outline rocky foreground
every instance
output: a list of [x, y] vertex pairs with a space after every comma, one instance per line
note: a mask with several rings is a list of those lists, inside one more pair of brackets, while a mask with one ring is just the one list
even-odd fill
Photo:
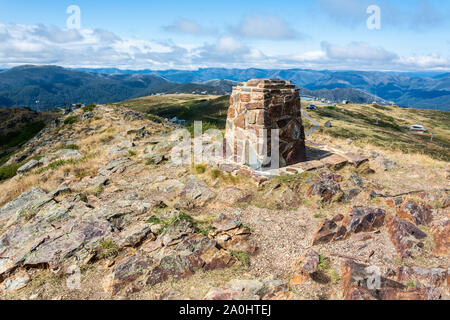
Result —
[[15, 177], [0, 184], [0, 298], [5, 299], [422, 299], [449, 299], [450, 204], [448, 163], [435, 161], [423, 156], [395, 154], [370, 148], [361, 150], [352, 145], [344, 145], [344, 151], [367, 154], [367, 158], [344, 167], [331, 165], [311, 168], [303, 173], [256, 180], [244, 172], [214, 165], [178, 166], [171, 163], [169, 154], [176, 142], [169, 139], [174, 126], [163, 121], [153, 122], [140, 113], [117, 107], [99, 106], [91, 110], [78, 110], [55, 122], [27, 144], [23, 150], [10, 159], [9, 163], [26, 161]]

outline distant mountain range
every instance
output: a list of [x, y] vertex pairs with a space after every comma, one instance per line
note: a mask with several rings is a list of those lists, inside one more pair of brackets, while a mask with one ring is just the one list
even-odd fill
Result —
[[231, 92], [231, 88], [238, 82], [246, 81], [252, 78], [279, 78], [292, 81], [302, 89], [302, 94], [314, 96], [334, 101], [348, 100], [357, 103], [386, 103], [392, 101], [401, 106], [408, 107], [450, 110], [450, 73], [423, 72], [411, 73], [385, 72], [339, 71], [296, 69], [283, 70], [206, 68], [192, 71], [188, 70], [167, 70], [163, 71], [141, 70], [123, 70], [111, 68], [103, 69], [66, 69], [54, 66], [22, 66], [0, 71], [0, 107], [19, 106], [44, 109], [61, 106], [72, 103], [103, 103], [116, 102], [157, 93], [189, 93], [226, 94]]
[[174, 83], [156, 74], [103, 74], [62, 68], [55, 66], [21, 66], [0, 72], [0, 107], [24, 106], [34, 109], [46, 110], [51, 108], [60, 107], [74, 103], [106, 103], [117, 102], [133, 98], [159, 93], [193, 93], [224, 94], [228, 92], [203, 84]]
[[[304, 91], [322, 98], [333, 97], [339, 97], [338, 101], [344, 99], [354, 102], [374, 102], [369, 100], [375, 97], [375, 101], [392, 101], [401, 106], [408, 107], [446, 110], [450, 110], [450, 73], [428, 72], [410, 72], [406, 73], [396, 72], [352, 71], [335, 71], [325, 70], [321, 71], [305, 69], [290, 69], [286, 70], [274, 69], [270, 70], [253, 68], [245, 69], [206, 68], [192, 71], [188, 70], [169, 70], [161, 71], [143, 70], [139, 71], [112, 69], [90, 69], [91, 72], [100, 72], [112, 74], [132, 74], [136, 72], [146, 74], [157, 74], [171, 81], [183, 83], [201, 83], [214, 79], [223, 79], [240, 82], [253, 78], [279, 78], [292, 81], [298, 86], [311, 91]], [[360, 95], [361, 91], [366, 93]], [[367, 93], [372, 97], [368, 98]]]

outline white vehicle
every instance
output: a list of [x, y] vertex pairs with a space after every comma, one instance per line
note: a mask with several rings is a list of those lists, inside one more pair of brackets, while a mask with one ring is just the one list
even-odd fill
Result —
[[413, 131], [422, 132], [426, 132], [428, 131], [424, 126], [420, 125], [412, 125], [411, 127], [410, 125], [410, 130]]

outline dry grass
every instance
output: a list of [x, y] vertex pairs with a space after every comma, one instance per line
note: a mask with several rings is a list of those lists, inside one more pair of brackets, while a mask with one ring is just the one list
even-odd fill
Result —
[[250, 279], [250, 276], [246, 272], [246, 268], [244, 268], [239, 264], [237, 264], [230, 268], [210, 271], [206, 272], [202, 270], [197, 271], [193, 276], [181, 280], [171, 279], [165, 282], [152, 287], [147, 287], [141, 292], [131, 296], [130, 298], [133, 299], [146, 300], [155, 298], [155, 294], [160, 294], [169, 289], [170, 289], [180, 294], [182, 299], [202, 300], [204, 297], [212, 287], [218, 287], [224, 285], [230, 281], [235, 280]]

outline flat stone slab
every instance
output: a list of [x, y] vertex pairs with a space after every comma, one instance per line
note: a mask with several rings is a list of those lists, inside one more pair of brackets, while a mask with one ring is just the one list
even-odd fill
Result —
[[358, 166], [365, 162], [369, 161], [369, 158], [363, 155], [352, 153], [345, 153], [343, 156], [348, 159], [348, 160], [350, 163]]
[[319, 169], [325, 167], [325, 164], [320, 161], [316, 160], [311, 160], [313, 161], [309, 161], [296, 164], [290, 167], [293, 168], [299, 168], [303, 170], [304, 171], [310, 171]]
[[320, 160], [324, 165], [328, 167], [341, 168], [347, 164], [348, 162], [348, 160], [340, 155], [334, 154], [332, 155], [321, 160]]

